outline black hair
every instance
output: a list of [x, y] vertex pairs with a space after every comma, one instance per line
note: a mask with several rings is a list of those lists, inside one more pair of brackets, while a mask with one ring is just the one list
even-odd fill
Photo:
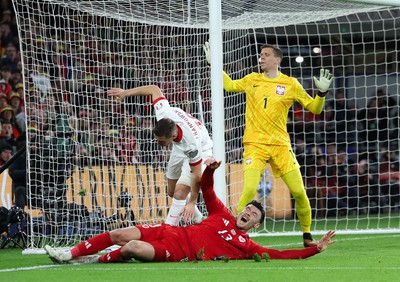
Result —
[[261, 213], [260, 223], [263, 223], [265, 218], [265, 213], [264, 209], [262, 205], [259, 201], [255, 200], [253, 200], [246, 205], [246, 206], [251, 205], [255, 206]]
[[279, 57], [281, 61], [283, 58], [283, 51], [276, 45], [269, 44], [265, 44], [261, 46], [261, 50], [265, 48], [269, 48], [273, 49], [273, 54], [274, 52], [275, 57]]
[[162, 118], [164, 119], [160, 119], [155, 125], [152, 131], [154, 135], [155, 135], [158, 137], [164, 137], [169, 138], [172, 136], [176, 129], [176, 123], [172, 120], [168, 118]]

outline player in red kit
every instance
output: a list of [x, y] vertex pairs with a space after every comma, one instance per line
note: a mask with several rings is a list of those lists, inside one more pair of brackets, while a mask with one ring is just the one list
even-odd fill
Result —
[[[315, 246], [303, 249], [283, 250], [272, 249], [261, 246], [249, 238], [246, 232], [252, 228], [257, 228], [264, 219], [265, 213], [261, 204], [256, 201], [250, 202], [236, 219], [217, 197], [213, 188], [213, 172], [221, 163], [211, 158], [206, 161], [206, 167], [201, 180], [201, 187], [208, 212], [208, 217], [200, 223], [185, 227], [162, 224], [145, 224], [103, 233], [85, 241], [68, 251], [54, 249], [49, 246], [45, 246], [48, 255], [55, 263], [96, 262], [116, 262], [131, 259], [147, 262], [168, 262], [223, 259], [252, 259], [256, 253], [261, 257], [265, 252], [272, 259], [303, 259], [324, 251], [327, 247], [335, 242], [331, 240], [335, 235], [334, 231], [327, 232]], [[112, 245], [120, 245], [120, 248], [103, 255], [92, 255]]]

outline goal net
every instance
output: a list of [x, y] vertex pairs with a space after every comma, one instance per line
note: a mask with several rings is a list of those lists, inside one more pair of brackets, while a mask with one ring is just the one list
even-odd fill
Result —
[[[112, 87], [129, 88], [151, 84], [158, 84], [172, 105], [180, 107], [204, 122], [210, 131], [225, 130], [226, 172], [226, 204], [235, 213], [243, 184], [241, 139], [244, 129], [244, 93], [225, 94], [225, 129], [211, 128], [212, 112], [209, 69], [205, 62], [202, 46], [209, 38], [208, 1], [33, 1], [14, 0], [23, 62], [28, 153], [28, 174], [29, 245], [34, 249], [45, 244], [70, 245], [98, 233], [120, 227], [164, 220], [171, 201], [166, 194], [165, 165], [170, 154], [156, 144], [151, 132], [155, 120], [150, 101], [138, 96], [118, 104], [107, 97], [106, 90]], [[258, 71], [259, 47], [265, 43], [278, 44], [285, 53], [281, 71], [297, 78], [308, 92], [314, 95], [311, 77], [318, 74], [321, 66], [334, 71], [335, 80], [321, 116], [312, 116], [295, 104], [290, 112], [288, 127], [296, 154], [299, 160], [313, 211], [313, 232], [331, 229], [359, 231], [399, 230], [398, 112], [399, 108], [398, 48], [399, 9], [344, 1], [293, 1], [289, 3], [265, 1], [222, 1], [223, 52], [224, 69], [234, 78], [240, 78], [253, 71]], [[268, 166], [259, 187], [259, 197], [266, 204], [268, 217], [261, 232], [300, 232], [290, 194], [280, 179], [273, 178]]]

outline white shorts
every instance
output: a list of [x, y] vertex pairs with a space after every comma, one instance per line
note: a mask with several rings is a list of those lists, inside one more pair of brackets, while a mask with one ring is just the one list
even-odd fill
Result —
[[[171, 155], [168, 164], [167, 168], [166, 175], [168, 179], [178, 179], [177, 183], [187, 185], [187, 186], [191, 186], [192, 175], [191, 170], [188, 159], [186, 158], [175, 157], [172, 153]], [[212, 149], [202, 153], [202, 173], [206, 167], [204, 163], [208, 158], [212, 157]]]

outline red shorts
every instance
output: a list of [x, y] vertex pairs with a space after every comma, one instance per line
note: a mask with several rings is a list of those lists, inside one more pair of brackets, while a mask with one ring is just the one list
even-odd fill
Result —
[[165, 224], [144, 224], [135, 226], [140, 230], [141, 234], [141, 240], [150, 244], [154, 247], [155, 251], [155, 256], [153, 260], [155, 262], [175, 262], [184, 261], [195, 260], [196, 258], [188, 243], [187, 235], [184, 229], [185, 228], [172, 226]]

